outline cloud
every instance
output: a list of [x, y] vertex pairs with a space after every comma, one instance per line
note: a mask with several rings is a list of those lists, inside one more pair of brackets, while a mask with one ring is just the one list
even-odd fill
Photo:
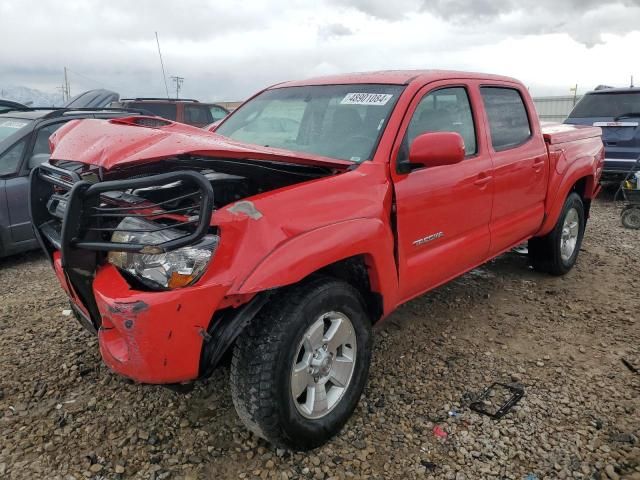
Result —
[[519, 77], [533, 88], [553, 89], [565, 93], [569, 84], [593, 85], [626, 83], [633, 67], [640, 35], [638, 1], [608, 2], [604, 1], [550, 0], [475, 0], [393, 0], [245, 0], [240, 4], [233, 0], [135, 0], [64, 0], [1, 0], [0, 5], [2, 57], [0, 63], [0, 86], [22, 85], [52, 92], [62, 83], [63, 67], [68, 67], [73, 95], [90, 88], [106, 87], [127, 96], [162, 96], [165, 92], [154, 33], [159, 34], [167, 74], [185, 77], [182, 96], [208, 100], [239, 100], [268, 85], [283, 81], [342, 72], [384, 69], [437, 68], [484, 71]]
[[353, 31], [348, 27], [340, 23], [333, 23], [329, 24], [320, 26], [318, 30], [318, 34], [321, 39], [329, 39], [333, 38], [338, 37], [348, 36], [353, 34]]
[[445, 20], [454, 26], [470, 30], [490, 29], [510, 34], [526, 34], [531, 35], [566, 32], [577, 41], [589, 46], [601, 43], [603, 34], [624, 34], [638, 29], [640, 17], [640, 0], [465, 0], [399, 0], [393, 3], [386, 0], [328, 0], [336, 5], [357, 10], [378, 19], [390, 21], [398, 21], [416, 13], [424, 12]]

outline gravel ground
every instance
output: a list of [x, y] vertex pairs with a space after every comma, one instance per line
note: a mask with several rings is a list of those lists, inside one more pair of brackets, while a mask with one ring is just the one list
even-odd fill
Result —
[[[357, 410], [339, 436], [325, 446], [307, 454], [276, 450], [247, 432], [236, 417], [228, 387], [228, 367], [222, 368], [188, 394], [178, 394], [161, 387], [137, 385], [109, 372], [101, 363], [95, 339], [61, 311], [68, 307], [45, 258], [36, 253], [0, 260], [0, 478], [155, 478], [266, 478], [289, 479], [299, 478], [556, 479], [640, 479], [640, 375], [625, 367], [621, 358], [640, 368], [640, 232], [622, 229], [614, 204], [599, 200], [594, 209], [577, 268], [564, 278], [553, 278], [532, 272], [521, 255], [509, 254], [399, 309], [377, 332], [370, 380]], [[497, 421], [470, 411], [468, 401], [494, 381], [522, 383], [526, 396], [509, 414]]]

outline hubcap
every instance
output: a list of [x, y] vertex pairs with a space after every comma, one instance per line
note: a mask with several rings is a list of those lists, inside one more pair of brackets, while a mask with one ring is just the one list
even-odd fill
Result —
[[341, 400], [349, 385], [354, 371], [357, 347], [355, 330], [349, 318], [344, 313], [331, 311], [321, 315], [307, 330], [298, 346], [291, 374], [291, 394], [296, 408], [301, 415], [310, 419], [318, 419], [328, 414]]
[[571, 208], [567, 213], [565, 217], [562, 229], [560, 249], [561, 257], [563, 261], [568, 261], [573, 255], [576, 248], [580, 226], [579, 214], [575, 208]]

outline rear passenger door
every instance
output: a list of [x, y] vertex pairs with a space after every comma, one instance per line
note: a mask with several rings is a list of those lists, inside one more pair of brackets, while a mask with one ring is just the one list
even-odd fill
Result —
[[[483, 118], [478, 108], [480, 101], [476, 85], [472, 81], [462, 82], [445, 81], [428, 84], [416, 96], [409, 107], [393, 152], [398, 164], [391, 162], [396, 204], [401, 302], [439, 285], [486, 260], [490, 244], [489, 225], [493, 195], [492, 162], [486, 143]], [[466, 159], [457, 164], [407, 170], [402, 164], [408, 160], [408, 153], [411, 143], [420, 134], [435, 131], [452, 131], [461, 134], [465, 142]]]
[[528, 238], [536, 232], [543, 221], [549, 163], [546, 146], [542, 137], [539, 124], [534, 111], [529, 110], [517, 85], [484, 85], [479, 89], [483, 101], [488, 129], [488, 141], [493, 162], [494, 196], [490, 227], [491, 233], [491, 255], [497, 254]]

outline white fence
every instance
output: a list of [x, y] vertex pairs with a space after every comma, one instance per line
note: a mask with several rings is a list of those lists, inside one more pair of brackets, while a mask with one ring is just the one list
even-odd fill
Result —
[[580, 95], [574, 98], [573, 94], [569, 96], [558, 96], [534, 97], [533, 100], [537, 111], [541, 121], [552, 122], [560, 122], [564, 121], [573, 108], [574, 104], [582, 97]]

